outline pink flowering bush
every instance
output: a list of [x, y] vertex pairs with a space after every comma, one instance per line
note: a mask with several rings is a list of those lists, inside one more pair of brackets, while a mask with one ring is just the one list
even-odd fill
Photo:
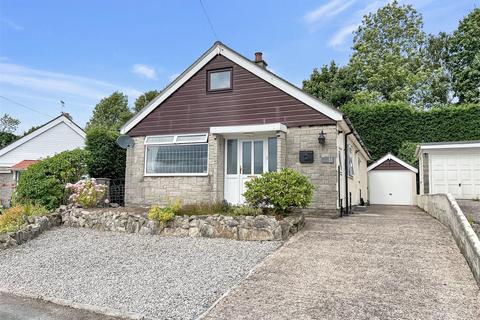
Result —
[[98, 184], [95, 178], [88, 179], [81, 180], [74, 184], [67, 183], [66, 188], [70, 191], [69, 201], [71, 202], [85, 208], [95, 207], [104, 202], [107, 203], [109, 202], [105, 199], [106, 195], [106, 185]]

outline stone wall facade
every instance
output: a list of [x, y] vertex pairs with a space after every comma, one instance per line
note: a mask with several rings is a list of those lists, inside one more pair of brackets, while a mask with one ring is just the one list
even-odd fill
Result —
[[[144, 137], [134, 137], [135, 146], [127, 150], [126, 176], [125, 187], [125, 201], [127, 205], [145, 205], [156, 204], [165, 205], [177, 198], [181, 198], [184, 203], [220, 201], [224, 200], [225, 140], [224, 136], [210, 134], [208, 142], [208, 174], [204, 176], [144, 176], [145, 154]], [[337, 151], [337, 125], [332, 125], [322, 126], [294, 127], [288, 128], [287, 132], [277, 132], [277, 165], [278, 169], [285, 167], [292, 168], [307, 176], [316, 187], [312, 204], [307, 211], [316, 214], [324, 214], [335, 215], [337, 206], [337, 169], [336, 165]], [[309, 151], [314, 151], [314, 163], [299, 163], [299, 151]], [[318, 136], [322, 129], [326, 136], [326, 142], [322, 146], [318, 141]], [[326, 162], [325, 159], [332, 159]]]
[[[308, 177], [315, 186], [315, 189], [311, 206], [305, 211], [315, 214], [336, 214], [337, 202], [337, 170], [336, 166], [337, 150], [337, 127], [333, 125], [331, 126], [319, 126], [309, 127], [289, 128], [286, 137], [286, 167], [292, 168]], [[299, 152], [304, 150], [310, 150], [314, 151], [314, 163], [300, 163], [299, 158]], [[323, 130], [326, 136], [326, 141], [324, 145], [319, 144], [318, 139], [319, 133]], [[336, 160], [331, 163], [322, 163], [322, 158], [330, 157]]]
[[64, 225], [71, 227], [82, 227], [105, 231], [109, 231], [167, 236], [192, 237], [224, 238], [236, 240], [251, 240], [255, 241], [284, 240], [304, 227], [305, 220], [302, 215], [289, 216], [280, 221], [276, 220], [275, 217], [262, 215], [256, 216], [225, 216], [221, 215], [199, 216], [177, 216], [171, 221], [164, 224], [157, 221], [152, 221], [147, 218], [147, 209], [137, 208], [108, 208], [86, 209], [69, 206], [62, 206], [59, 210]]
[[9, 206], [10, 204], [12, 195], [16, 185], [15, 181], [13, 179], [13, 174], [11, 173], [0, 173], [0, 204], [4, 206]]

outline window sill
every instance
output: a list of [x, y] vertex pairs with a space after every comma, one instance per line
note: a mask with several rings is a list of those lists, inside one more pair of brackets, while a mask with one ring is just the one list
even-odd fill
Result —
[[169, 173], [165, 173], [163, 174], [144, 174], [144, 177], [199, 177], [197, 176], [203, 177], [208, 176], [208, 173]]

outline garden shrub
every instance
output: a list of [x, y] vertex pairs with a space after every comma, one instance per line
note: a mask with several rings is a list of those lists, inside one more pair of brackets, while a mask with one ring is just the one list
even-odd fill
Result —
[[50, 210], [57, 208], [66, 198], [67, 194], [65, 187], [66, 183], [73, 183], [79, 180], [82, 176], [86, 174], [86, 167], [85, 160], [88, 156], [88, 152], [80, 149], [62, 152], [52, 157], [47, 158], [30, 166], [21, 176], [13, 198], [14, 202], [19, 204], [32, 203], [43, 206]]
[[86, 141], [86, 145], [85, 149], [89, 152], [90, 156], [87, 160], [87, 169], [90, 176], [100, 178], [120, 179], [125, 177], [126, 155], [126, 150], [121, 148], [116, 141], [119, 135], [120, 134], [116, 131], [101, 127], [95, 127], [87, 130]]
[[247, 189], [243, 195], [248, 203], [255, 208], [272, 208], [278, 214], [285, 214], [296, 208], [302, 208], [306, 207], [311, 203], [314, 189], [314, 186], [307, 177], [290, 168], [285, 168], [277, 172], [268, 172], [245, 183]]
[[363, 105], [346, 105], [341, 109], [350, 119], [364, 141], [372, 156], [374, 162], [389, 152], [398, 156], [403, 143], [410, 141], [419, 143], [426, 142], [480, 140], [480, 125], [478, 125], [480, 117], [480, 104], [474, 104], [454, 105], [424, 110], [415, 109], [407, 103], [398, 102]]
[[16, 205], [8, 209], [4, 210], [2, 215], [0, 215], [0, 233], [13, 232], [17, 231], [24, 225], [26, 221], [26, 217], [33, 216], [42, 216], [48, 214], [49, 212], [45, 207], [29, 203], [25, 205]]
[[231, 215], [236, 216], [254, 216], [261, 215], [263, 212], [261, 208], [256, 208], [246, 205], [241, 205], [237, 206], [232, 206], [231, 210], [229, 211]]
[[227, 202], [223, 201], [216, 201], [212, 202], [203, 202], [187, 204], [183, 205], [179, 210], [178, 215], [186, 215], [190, 216], [197, 215], [206, 215], [221, 214], [225, 214], [230, 211], [230, 206]]
[[164, 207], [163, 208], [157, 205], [153, 205], [150, 209], [147, 215], [148, 219], [160, 221], [160, 222], [165, 223], [169, 221], [174, 219], [175, 215], [178, 214], [182, 205], [180, 200], [175, 200], [171, 205]]
[[105, 202], [106, 192], [106, 186], [101, 184], [97, 183], [95, 178], [87, 179], [81, 180], [74, 184], [67, 183], [66, 187], [71, 193], [69, 197], [69, 201], [78, 205], [85, 208], [90, 208], [98, 206], [101, 203]]

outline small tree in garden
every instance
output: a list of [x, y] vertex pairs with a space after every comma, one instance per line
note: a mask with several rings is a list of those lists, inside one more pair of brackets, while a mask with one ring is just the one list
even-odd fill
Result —
[[96, 179], [92, 178], [92, 179], [81, 180], [74, 184], [69, 183], [65, 186], [71, 193], [69, 197], [69, 201], [85, 208], [95, 207], [104, 202], [105, 202], [106, 190], [106, 186], [96, 182]]
[[263, 174], [259, 177], [245, 183], [247, 190], [243, 195], [248, 203], [255, 208], [267, 208], [271, 207], [277, 214], [285, 214], [292, 211], [295, 208], [305, 208], [311, 203], [314, 189], [314, 185], [309, 181], [307, 177], [290, 168], [285, 168], [278, 172], [268, 172]]

